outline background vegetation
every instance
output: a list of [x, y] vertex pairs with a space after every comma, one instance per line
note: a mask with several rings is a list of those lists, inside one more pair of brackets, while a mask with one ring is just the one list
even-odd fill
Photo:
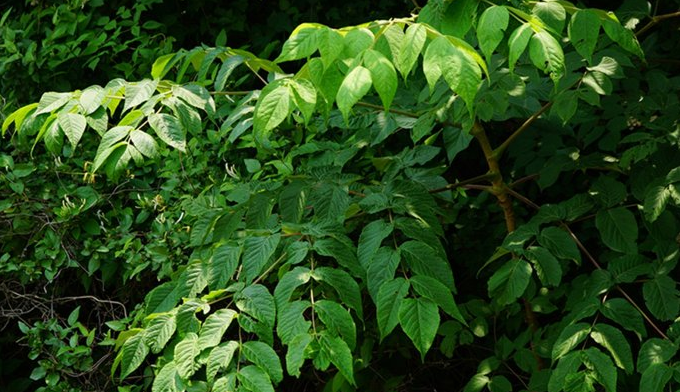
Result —
[[680, 296], [677, 288], [680, 83], [678, 71], [680, 1], [626, 1], [622, 4], [459, 0], [352, 2], [339, 7], [310, 1], [240, 2], [226, 7], [219, 1], [95, 1], [3, 3], [0, 52], [3, 134], [0, 157], [0, 388], [4, 391], [159, 391], [384, 390], [675, 391], [680, 385]]

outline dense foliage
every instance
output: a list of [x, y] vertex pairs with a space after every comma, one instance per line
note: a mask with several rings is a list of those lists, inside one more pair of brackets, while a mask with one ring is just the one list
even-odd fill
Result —
[[[680, 161], [678, 154], [680, 76], [676, 73], [680, 40], [666, 39], [677, 32], [678, 1], [657, 4], [629, 0], [614, 13], [560, 0], [495, 2], [431, 0], [408, 16], [335, 29], [319, 23], [301, 23], [281, 46], [262, 44], [257, 51], [225, 46], [227, 33], [214, 45], [171, 51], [137, 28], [133, 45], [104, 49], [92, 69], [133, 51], [151, 72], [137, 79], [137, 70], [79, 90], [50, 92], [8, 114], [2, 125], [0, 209], [0, 267], [3, 320], [18, 324], [33, 369], [29, 379], [14, 377], [3, 389], [54, 391], [178, 391], [369, 390], [560, 391], [675, 390], [679, 387], [680, 295], [677, 289]], [[9, 375], [27, 359], [14, 356], [0, 361], [0, 375]], [[173, 31], [171, 22], [145, 26]], [[144, 8], [134, 15], [132, 26], [139, 26]], [[94, 2], [78, 2], [77, 6], [110, 7]], [[84, 67], [78, 56], [63, 59]], [[83, 18], [82, 34], [93, 31]]]

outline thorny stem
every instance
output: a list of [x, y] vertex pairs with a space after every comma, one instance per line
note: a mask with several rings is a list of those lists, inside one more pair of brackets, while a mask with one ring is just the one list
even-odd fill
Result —
[[[636, 309], [653, 329], [665, 340], [669, 340], [668, 337], [645, 312], [620, 286], [616, 286], [617, 291]], [[560, 220], [560, 224], [568, 233], [577, 246], [590, 262], [598, 269], [602, 270], [602, 267], [578, 238], [566, 222]], [[535, 209], [540, 209], [540, 206], [522, 195], [511, 189], [508, 189], [508, 193], [529, 206]]]

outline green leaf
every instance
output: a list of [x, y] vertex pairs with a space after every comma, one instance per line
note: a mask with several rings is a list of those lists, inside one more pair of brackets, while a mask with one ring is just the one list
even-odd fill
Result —
[[594, 370], [597, 381], [604, 386], [607, 392], [617, 392], [617, 372], [609, 357], [596, 348], [589, 348], [582, 351], [582, 360], [587, 367]]
[[639, 351], [637, 362], [637, 368], [639, 373], [643, 373], [651, 366], [665, 363], [669, 361], [674, 357], [678, 350], [678, 345], [667, 340], [656, 338], [651, 338], [644, 342]]
[[359, 318], [363, 317], [361, 294], [358, 284], [349, 274], [343, 270], [326, 267], [317, 267], [312, 273], [312, 277], [316, 280], [325, 282], [335, 289], [343, 302], [349, 307], [356, 311]]
[[358, 26], [350, 29], [344, 36], [344, 50], [343, 55], [347, 58], [358, 58], [363, 52], [371, 47], [374, 43], [374, 36], [370, 29]]
[[384, 283], [380, 288], [378, 293], [376, 306], [377, 310], [377, 320], [380, 333], [381, 342], [394, 329], [399, 322], [399, 311], [410, 286], [408, 281], [400, 277], [388, 282]]
[[209, 91], [201, 85], [195, 84], [185, 84], [183, 85], [176, 85], [172, 86], [172, 91], [173, 95], [180, 98], [193, 107], [204, 110], [210, 115], [214, 114], [215, 110], [215, 103]]
[[557, 2], [537, 2], [532, 9], [532, 14], [537, 17], [556, 34], [562, 34], [562, 32], [566, 18], [566, 12], [563, 6]]
[[591, 71], [586, 73], [582, 79], [582, 83], [593, 91], [597, 94], [602, 95], [607, 95], [611, 94], [613, 87], [611, 82], [608, 76], [598, 71]]
[[343, 116], [347, 124], [349, 120], [349, 113], [352, 107], [367, 93], [370, 88], [372, 83], [370, 71], [362, 66], [355, 66], [345, 77], [337, 93], [336, 98], [337, 105]]
[[338, 369], [344, 378], [352, 385], [356, 385], [353, 374], [353, 360], [351, 351], [346, 342], [338, 337], [330, 336], [324, 333], [320, 333], [320, 342], [323, 349], [328, 355], [330, 360]]
[[266, 287], [259, 284], [255, 284], [247, 287], [238, 294], [236, 298], [236, 306], [242, 311], [256, 318], [270, 327], [273, 327], [275, 323], [276, 313], [276, 307], [273, 296], [269, 292]]
[[493, 52], [498, 46], [504, 37], [504, 33], [508, 26], [509, 20], [509, 13], [506, 7], [494, 5], [485, 10], [480, 17], [477, 24], [477, 36], [480, 48], [489, 62]]
[[233, 55], [224, 60], [216, 77], [215, 78], [215, 87], [216, 91], [223, 91], [232, 73], [239, 65], [243, 64], [246, 60], [243, 56], [237, 55]]
[[249, 341], [242, 344], [241, 349], [247, 360], [256, 365], [267, 373], [270, 379], [276, 384], [282, 381], [283, 377], [283, 372], [279, 358], [275, 351], [268, 345], [262, 342], [256, 341]]
[[431, 247], [420, 241], [408, 241], [400, 245], [399, 250], [402, 256], [408, 265], [414, 272], [432, 277], [438, 280], [453, 291], [455, 288], [454, 278], [449, 263], [444, 259]]
[[408, 76], [416, 62], [420, 53], [424, 46], [426, 39], [426, 29], [422, 24], [418, 23], [412, 24], [406, 29], [403, 40], [400, 44], [400, 49], [395, 59], [395, 66], [405, 80], [407, 80]]
[[621, 25], [614, 14], [615, 13], [606, 13], [602, 19], [601, 17], [602, 26], [607, 36], [627, 51], [635, 55], [644, 60], [644, 53], [635, 35], [631, 30], [627, 29]]
[[608, 262], [608, 269], [616, 283], [632, 283], [640, 276], [651, 272], [651, 265], [647, 259], [638, 254], [633, 254], [629, 255], [623, 255]]
[[556, 227], [547, 227], [541, 231], [537, 239], [540, 245], [546, 248], [555, 256], [561, 259], [573, 260], [579, 265], [581, 261], [581, 256], [574, 240], [566, 231]]
[[610, 353], [616, 365], [620, 368], [625, 370], [628, 374], [632, 374], [634, 368], [632, 354], [630, 347], [625, 337], [618, 329], [606, 324], [596, 324], [593, 329], [590, 335], [593, 340], [607, 349]]
[[607, 246], [616, 251], [624, 253], [637, 253], [637, 244], [638, 228], [633, 214], [628, 210], [622, 207], [618, 207], [612, 209], [599, 211], [596, 216], [596, 226], [600, 233], [603, 241]]
[[159, 353], [166, 345], [176, 330], [176, 319], [174, 314], [168, 313], [160, 314], [153, 318], [148, 325], [144, 334], [144, 343], [150, 348], [153, 353]]
[[145, 102], [151, 97], [156, 90], [158, 84], [158, 80], [149, 80], [148, 79], [138, 82], [128, 82], [125, 86], [125, 99], [123, 111], [124, 112]]
[[336, 30], [324, 26], [318, 34], [318, 49], [325, 68], [326, 68], [338, 58], [342, 54], [344, 47], [344, 40], [342, 35]]
[[303, 115], [306, 123], [310, 121], [316, 106], [317, 99], [315, 86], [308, 79], [293, 79], [291, 81], [293, 101]]
[[571, 90], [566, 90], [561, 92], [555, 97], [553, 107], [552, 105], [551, 113], [553, 112], [557, 114], [560, 118], [562, 120], [563, 124], [567, 124], [572, 117], [576, 114], [578, 107], [578, 92]]
[[277, 309], [278, 313], [277, 334], [283, 344], [292, 344], [291, 342], [298, 334], [306, 334], [309, 330], [311, 326], [311, 322], [306, 320], [304, 316], [305, 311], [312, 305], [309, 301], [296, 301], [289, 303], [287, 303]]
[[333, 301], [325, 300], [319, 300], [314, 304], [314, 309], [319, 318], [324, 324], [332, 336], [341, 336], [350, 349], [353, 350], [356, 344], [356, 326], [351, 316], [347, 310], [339, 304]]
[[551, 372], [548, 384], [548, 392], [559, 392], [563, 389], [567, 376], [575, 374], [581, 365], [581, 352], [571, 352], [560, 359], [555, 369]]
[[243, 269], [244, 275], [248, 284], [258, 277], [275, 252], [281, 237], [279, 233], [265, 236], [249, 236], [245, 239], [244, 244]]
[[199, 333], [198, 340], [198, 346], [200, 350], [216, 346], [220, 343], [222, 337], [228, 328], [232, 320], [238, 316], [236, 312], [230, 309], [220, 309], [206, 318]]
[[16, 131], [19, 132], [26, 117], [33, 111], [38, 107], [38, 103], [34, 103], [22, 107], [13, 112], [5, 118], [2, 124], [1, 134], [3, 138], [7, 130], [12, 123], [14, 123]]
[[674, 369], [664, 363], [655, 363], [646, 368], [642, 373], [639, 390], [647, 392], [663, 392], [666, 386], [673, 376]]
[[526, 261], [518, 259], [512, 259], [507, 262], [492, 275], [488, 282], [488, 289], [489, 295], [503, 305], [507, 305], [512, 303], [523, 294], [530, 280], [532, 270], [530, 265]]
[[274, 62], [280, 63], [280, 62], [296, 60], [311, 56], [318, 49], [319, 32], [322, 31], [320, 25], [308, 23], [304, 23], [299, 26], [293, 31], [288, 39], [284, 44], [281, 53]]
[[83, 134], [87, 125], [86, 119], [82, 114], [72, 113], [60, 113], [57, 120], [59, 125], [71, 144], [72, 148], [75, 149]]
[[653, 186], [649, 188], [645, 196], [643, 207], [644, 214], [647, 221], [652, 222], [656, 221], [663, 211], [664, 212], [668, 203], [671, 199], [673, 194], [673, 190], [671, 186], [665, 186], [661, 185], [659, 186]]
[[532, 36], [532, 29], [530, 23], [523, 23], [521, 26], [514, 30], [510, 37], [508, 42], [509, 48], [509, 58], [508, 62], [510, 71], [513, 72], [515, 64], [519, 58], [524, 52]]
[[586, 323], [578, 323], [569, 325], [563, 329], [553, 346], [551, 358], [554, 361], [566, 355], [585, 339], [589, 334], [591, 330], [591, 326]]
[[676, 288], [676, 282], [671, 278], [665, 275], [660, 275], [651, 280], [646, 281], [643, 285], [643, 294], [647, 308], [651, 311], [654, 316], [663, 321], [673, 320], [677, 317], [680, 310], [680, 302]]
[[535, 66], [547, 73], [549, 72], [552, 79], [556, 80], [562, 77], [565, 73], [564, 54], [560, 44], [552, 35], [545, 31], [536, 32], [531, 38], [530, 45], [530, 59]]
[[556, 287], [560, 284], [562, 276], [562, 269], [557, 259], [546, 249], [542, 247], [529, 247], [526, 253], [527, 258], [531, 261], [538, 276], [543, 285]]
[[130, 134], [130, 138], [132, 143], [137, 149], [142, 154], [147, 157], [152, 159], [158, 157], [158, 145], [153, 137], [147, 133], [138, 129], [134, 129]]
[[152, 388], [152, 392], [178, 392], [182, 389], [180, 388], [181, 382], [179, 378], [175, 361], [170, 361], [164, 365], [156, 375], [153, 380]]
[[599, 32], [601, 24], [600, 19], [596, 13], [588, 9], [579, 9], [571, 17], [568, 27], [568, 36], [576, 51], [590, 63], [592, 60], [592, 55], [596, 47], [599, 36]]
[[236, 372], [231, 372], [225, 376], [217, 379], [213, 385], [211, 392], [232, 392], [236, 390]]
[[467, 324], [459, 310], [455, 302], [450, 288], [443, 285], [440, 281], [425, 275], [415, 275], [409, 279], [411, 285], [418, 294], [435, 302], [440, 308], [463, 324]]
[[364, 54], [364, 66], [370, 70], [373, 86], [379, 95], [385, 109], [388, 110], [396, 94], [398, 83], [397, 74], [391, 62], [382, 54], [376, 50], [368, 49]]
[[601, 310], [602, 314], [609, 319], [617, 323], [627, 330], [637, 333], [639, 338], [646, 336], [645, 324], [641, 315], [629, 302], [621, 298], [614, 298], [608, 300], [602, 305]]
[[174, 358], [177, 368], [177, 372], [182, 378], [187, 379], [197, 371], [200, 365], [195, 362], [195, 358], [199, 355], [201, 350], [198, 343], [198, 337], [195, 333], [191, 332], [184, 336], [184, 338], [174, 347]]
[[241, 384], [250, 391], [255, 392], [274, 392], [271, 382], [267, 374], [257, 366], [249, 365], [241, 368], [237, 375], [237, 377]]
[[307, 283], [310, 279], [311, 275], [309, 269], [305, 267], [296, 267], [281, 277], [274, 291], [274, 298], [278, 309], [281, 309], [290, 299], [292, 294], [296, 288]]
[[408, 298], [403, 300], [399, 309], [399, 322], [402, 328], [421, 354], [421, 360], [424, 361], [425, 355], [433, 343], [440, 322], [440, 318], [437, 305], [429, 299], [423, 298], [414, 299]]
[[135, 335], [127, 339], [123, 345], [119, 355], [121, 365], [120, 376], [121, 381], [125, 379], [130, 374], [140, 366], [146, 357], [149, 351], [149, 349], [144, 340], [144, 332], [140, 332]]
[[44, 113], [51, 113], [65, 105], [71, 98], [72, 93], [47, 92], [41, 96], [41, 98], [39, 102], [34, 116], [37, 116]]
[[171, 115], [163, 113], [153, 113], [148, 118], [149, 125], [150, 125], [160, 139], [167, 144], [183, 152], [186, 152], [186, 145], [185, 136], [179, 120], [175, 117]]
[[294, 337], [289, 344], [286, 356], [286, 369], [289, 375], [297, 377], [301, 376], [300, 369], [304, 362], [305, 358], [305, 351], [308, 346], [313, 340], [313, 336], [307, 333], [303, 333]]
[[367, 282], [367, 288], [372, 299], [377, 304], [378, 293], [380, 288], [385, 282], [393, 280], [395, 273], [400, 261], [399, 253], [392, 248], [382, 247], [375, 252], [368, 265], [366, 280]]
[[242, 248], [229, 243], [222, 244], [213, 250], [213, 254], [208, 264], [207, 271], [208, 275], [207, 278], [208, 284], [211, 289], [219, 289], [225, 287], [232, 277], [238, 266]]
[[359, 262], [365, 269], [369, 267], [376, 252], [380, 248], [381, 242], [392, 233], [393, 225], [381, 219], [370, 222], [362, 230], [357, 247], [357, 254]]
[[206, 373], [208, 382], [212, 382], [219, 371], [228, 368], [236, 351], [240, 347], [237, 341], [230, 341], [228, 342], [222, 343], [211, 350], [207, 360], [206, 369]]
[[262, 91], [255, 107], [253, 123], [253, 128], [256, 136], [259, 140], [264, 141], [268, 140], [268, 133], [282, 123], [292, 111], [292, 96], [290, 86], [285, 83], [278, 83], [274, 82], [265, 87]]
[[[465, 101], [469, 111], [472, 111], [473, 102], [481, 82], [481, 71], [475, 59], [463, 48], [456, 45], [457, 41], [454, 42], [452, 37], [438, 37], [435, 41], [443, 38], [452, 43], [438, 57], [439, 65], [442, 75], [451, 89]], [[438, 44], [437, 48], [441, 47]], [[442, 49], [445, 46], [441, 45]]]

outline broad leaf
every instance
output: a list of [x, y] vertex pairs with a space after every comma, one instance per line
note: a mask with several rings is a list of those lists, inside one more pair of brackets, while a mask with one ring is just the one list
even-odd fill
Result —
[[564, 54], [560, 44], [551, 34], [546, 31], [541, 31], [536, 33], [531, 37], [530, 46], [530, 58], [535, 66], [547, 73], [549, 72], [552, 79], [556, 80], [561, 78], [565, 72]]
[[599, 350], [591, 347], [582, 352], [582, 360], [586, 365], [588, 367], [594, 370], [598, 382], [604, 386], [607, 392], [617, 392], [617, 373], [616, 369], [612, 363], [610, 358]]
[[256, 341], [249, 341], [242, 344], [241, 349], [247, 360], [256, 365], [267, 373], [269, 377], [275, 384], [281, 382], [283, 378], [283, 373], [280, 361], [278, 356], [272, 347], [262, 342]]
[[596, 216], [596, 226], [602, 237], [602, 241], [613, 250], [625, 253], [635, 253], [637, 250], [638, 227], [634, 215], [628, 210], [622, 207], [618, 207], [612, 209], [599, 211]]
[[123, 380], [130, 374], [140, 366], [146, 357], [149, 351], [149, 349], [144, 340], [145, 340], [144, 332], [140, 332], [126, 340], [122, 347], [121, 351], [118, 355], [120, 359], [120, 379]]
[[669, 341], [657, 338], [651, 338], [643, 343], [639, 351], [639, 354], [637, 360], [637, 368], [638, 372], [643, 373], [651, 366], [665, 363], [672, 359], [678, 351], [678, 345]]
[[376, 50], [368, 49], [364, 54], [364, 66], [370, 70], [373, 86], [379, 95], [385, 109], [388, 110], [396, 94], [398, 83], [397, 75], [393, 65], [386, 57]]
[[352, 385], [356, 385], [354, 378], [353, 360], [351, 352], [346, 342], [339, 337], [335, 337], [322, 333], [320, 336], [320, 342], [323, 349], [328, 355], [331, 362], [335, 365], [346, 380]]
[[278, 309], [281, 309], [290, 299], [292, 294], [296, 288], [307, 283], [311, 277], [310, 270], [305, 267], [297, 267], [292, 270], [287, 272], [283, 277], [281, 277], [274, 291], [274, 297]]
[[378, 292], [376, 305], [377, 309], [377, 319], [381, 341], [391, 332], [399, 322], [399, 311], [410, 286], [408, 281], [402, 278], [397, 278], [392, 281], [384, 283]]
[[519, 259], [513, 259], [508, 261], [493, 274], [488, 281], [488, 291], [490, 296], [501, 304], [509, 304], [513, 302], [523, 294], [528, 284], [531, 277], [531, 266], [526, 261]]
[[313, 340], [313, 336], [307, 333], [303, 333], [296, 336], [290, 341], [286, 356], [286, 369], [288, 374], [296, 377], [300, 377], [300, 368], [303, 364], [305, 359], [305, 351], [307, 347]]
[[370, 222], [363, 228], [359, 238], [357, 249], [357, 254], [359, 262], [365, 269], [369, 268], [372, 259], [384, 239], [388, 237], [392, 233], [393, 225], [381, 219]]
[[265, 372], [258, 367], [253, 365], [242, 367], [237, 374], [237, 377], [241, 384], [250, 391], [255, 392], [274, 392], [271, 382], [266, 372]]
[[316, 280], [322, 281], [327, 283], [335, 289], [343, 302], [358, 313], [356, 314], [361, 318], [363, 314], [360, 289], [356, 282], [348, 273], [341, 269], [337, 269], [326, 267], [319, 267], [312, 272], [312, 277]]
[[587, 337], [591, 330], [591, 325], [584, 323], [575, 324], [569, 325], [563, 329], [553, 346], [551, 357], [553, 361], [559, 359], [567, 354], [572, 350]]
[[411, 285], [418, 294], [433, 301], [444, 311], [465, 325], [466, 323], [455, 302], [450, 288], [443, 285], [440, 281], [425, 275], [416, 275], [409, 279]]
[[201, 350], [198, 343], [198, 336], [193, 332], [188, 334], [174, 347], [174, 360], [176, 364], [178, 373], [182, 378], [187, 379], [197, 371], [200, 365], [194, 361], [199, 354]]
[[672, 320], [676, 318], [680, 310], [680, 301], [676, 287], [676, 282], [668, 276], [662, 275], [647, 281], [643, 284], [643, 295], [647, 306], [654, 316], [661, 320], [666, 321]]
[[440, 256], [435, 250], [424, 243], [419, 241], [407, 241], [399, 247], [402, 256], [408, 265], [414, 272], [432, 277], [438, 280], [453, 291], [455, 289], [455, 285], [451, 269], [449, 263]]
[[400, 44], [400, 49], [395, 59], [395, 66], [405, 80], [407, 80], [409, 74], [417, 60], [420, 53], [424, 46], [426, 38], [426, 29], [422, 24], [416, 23], [410, 25], [405, 32], [403, 40]]
[[598, 41], [600, 26], [600, 19], [596, 13], [591, 10], [586, 9], [582, 9], [575, 12], [571, 17], [568, 27], [568, 36], [572, 44], [578, 53], [590, 62], [592, 61], [592, 56]]
[[211, 350], [207, 360], [206, 369], [206, 373], [208, 381], [212, 381], [219, 371], [228, 368], [236, 351], [240, 347], [237, 341], [229, 341], [221, 344]]
[[620, 330], [606, 324], [596, 324], [591, 333], [591, 338], [608, 350], [618, 367], [625, 370], [628, 374], [632, 374], [634, 368], [631, 349], [626, 339]]
[[291, 34], [288, 40], [284, 43], [281, 54], [279, 56], [275, 61], [280, 62], [302, 59], [311, 55], [318, 49], [318, 40], [320, 29], [320, 25], [306, 23], [297, 27]]
[[262, 92], [255, 107], [253, 125], [256, 138], [262, 142], [267, 142], [269, 132], [282, 123], [292, 111], [292, 96], [290, 86], [286, 83], [278, 83], [274, 82], [266, 87]]
[[349, 114], [352, 107], [367, 93], [370, 88], [372, 83], [371, 74], [369, 70], [362, 66], [357, 66], [346, 75], [339, 89], [335, 98], [339, 109], [344, 117], [346, 124], [349, 120]]
[[281, 238], [280, 233], [275, 233], [277, 234], [262, 236], [248, 236], [245, 240], [244, 245], [243, 266], [246, 282], [251, 282], [258, 277], [276, 250]]
[[489, 62], [493, 52], [498, 46], [504, 37], [504, 33], [508, 26], [509, 20], [509, 13], [506, 7], [494, 5], [486, 9], [479, 18], [477, 25], [477, 38], [482, 51]]
[[356, 326], [351, 316], [347, 310], [339, 304], [335, 302], [327, 300], [319, 300], [314, 305], [314, 309], [319, 318], [323, 323], [332, 336], [339, 336], [345, 341], [350, 349], [353, 350], [356, 344]]
[[150, 348], [153, 353], [159, 353], [166, 345], [176, 330], [176, 322], [175, 315], [170, 313], [163, 314], [160, 314], [153, 318], [148, 325], [144, 334], [144, 343]]
[[198, 340], [198, 346], [200, 350], [218, 345], [220, 342], [223, 335], [228, 328], [232, 320], [237, 316], [236, 312], [230, 309], [220, 309], [206, 318], [199, 333]]
[[414, 299], [408, 298], [402, 301], [399, 311], [399, 322], [402, 328], [421, 354], [421, 360], [424, 361], [425, 355], [433, 343], [440, 322], [440, 318], [437, 305], [429, 299], [423, 298]]
[[515, 65], [519, 58], [524, 52], [532, 36], [532, 29], [530, 23], [524, 23], [514, 30], [510, 37], [508, 42], [509, 48], [509, 68], [512, 73]]
[[562, 269], [557, 259], [546, 249], [542, 247], [529, 247], [526, 253], [527, 258], [531, 261], [542, 284], [546, 286], [552, 286], [554, 287], [559, 286], [562, 276]]
[[177, 118], [171, 115], [163, 113], [153, 113], [148, 118], [149, 124], [161, 140], [167, 144], [183, 152], [186, 152], [186, 146], [185, 135], [180, 122]]
[[73, 149], [75, 149], [83, 134], [87, 125], [85, 116], [75, 113], [60, 113], [58, 116], [58, 121], [59, 125], [69, 141]]

